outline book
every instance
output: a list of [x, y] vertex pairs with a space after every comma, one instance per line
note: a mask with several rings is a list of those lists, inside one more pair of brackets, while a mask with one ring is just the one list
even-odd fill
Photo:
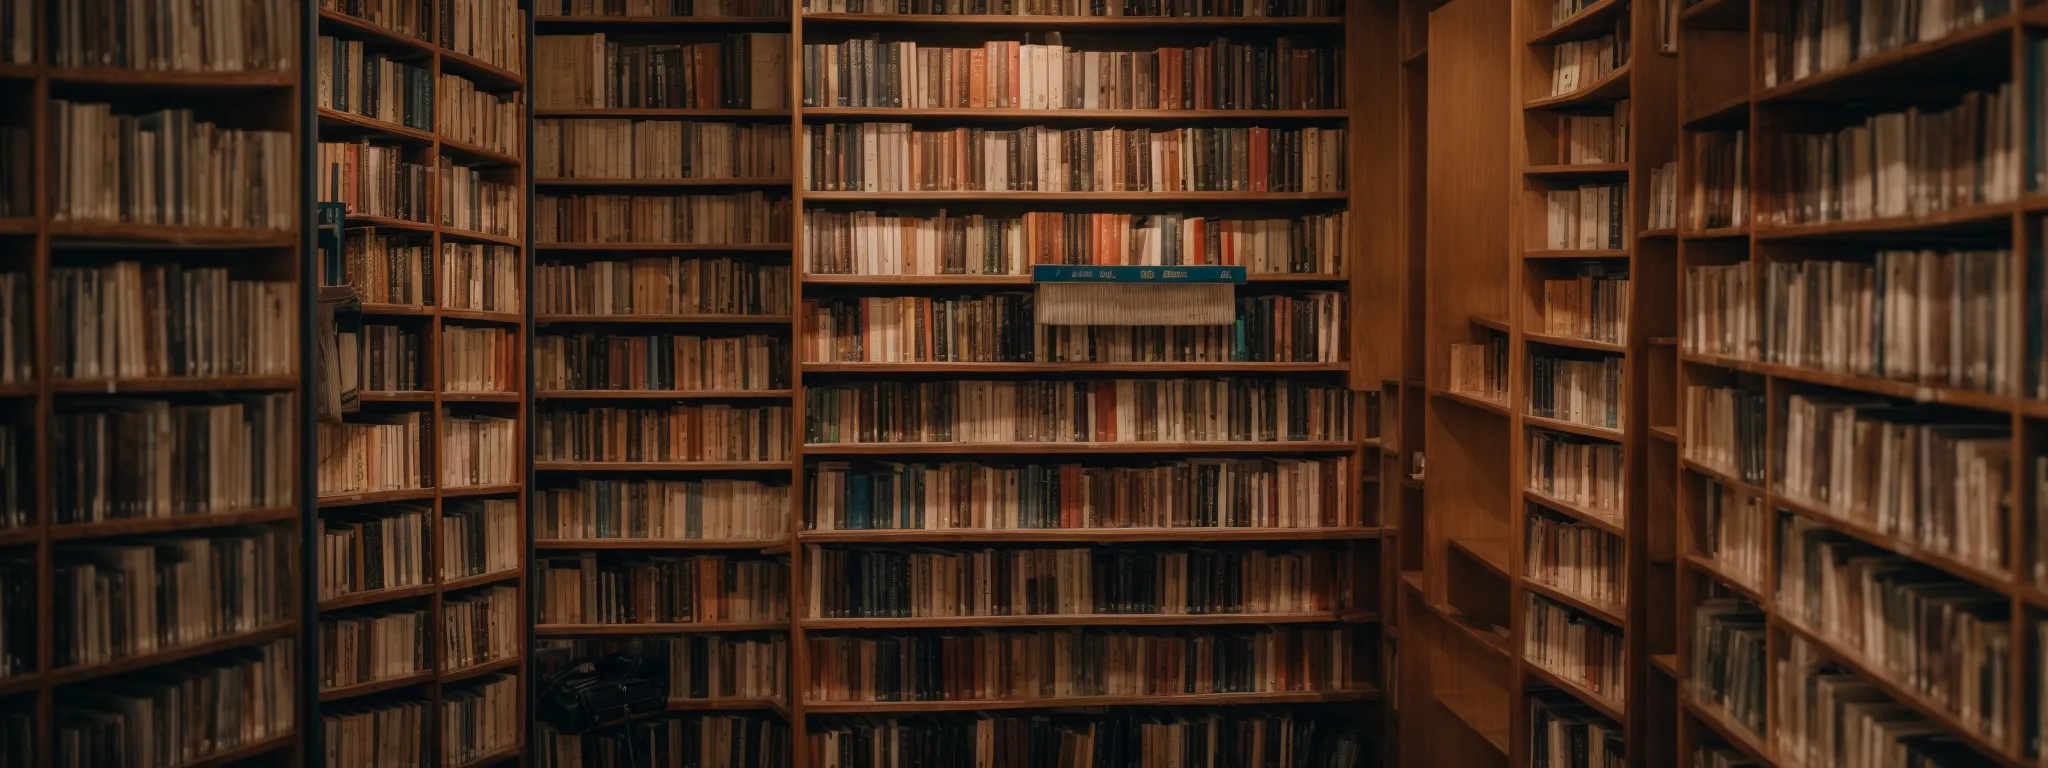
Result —
[[1542, 596], [1526, 593], [1522, 628], [1524, 661], [1572, 683], [1619, 708], [1626, 698], [1627, 662], [1623, 654], [1623, 640], [1621, 632], [1600, 620]]
[[452, 142], [465, 146], [452, 148], [458, 151], [480, 150], [516, 159], [521, 157], [526, 127], [526, 98], [523, 89], [500, 93], [479, 88], [476, 83], [457, 75], [443, 74], [438, 77], [435, 99], [434, 129], [444, 142]]
[[1375, 764], [1377, 749], [1356, 726], [1306, 713], [1261, 709], [1173, 709], [1110, 710], [1091, 714], [1060, 713], [1038, 714], [971, 713], [909, 716], [819, 717], [808, 727], [805, 748], [811, 765], [830, 765], [845, 768], [908, 768], [925, 765], [977, 765], [989, 756], [1018, 760], [1021, 764], [1080, 768], [1086, 766], [1161, 766], [1181, 764], [1227, 766], [1300, 766], [1304, 768], [1358, 768]]
[[318, 456], [316, 480], [320, 496], [335, 497], [350, 494], [427, 488], [432, 487], [431, 447], [425, 441], [433, 438], [433, 415], [429, 413], [362, 412], [348, 417], [354, 420], [341, 423], [317, 423]]
[[513, 392], [518, 389], [522, 375], [518, 369], [519, 341], [514, 330], [497, 326], [465, 326], [445, 325], [441, 330], [442, 349], [440, 359], [441, 387], [444, 392]]
[[1763, 335], [1758, 321], [1756, 286], [1751, 264], [1745, 261], [1726, 265], [1689, 266], [1686, 271], [1682, 303], [1684, 318], [1681, 346], [1684, 352], [1728, 357], [1745, 360], [1759, 360], [1762, 356]]
[[789, 345], [782, 336], [759, 334], [708, 336], [663, 334], [635, 335], [595, 332], [541, 335], [534, 339], [531, 367], [535, 387], [541, 391], [631, 391], [732, 392], [790, 389], [792, 380]]
[[1650, 171], [1650, 192], [1646, 226], [1650, 229], [1672, 230], [1678, 228], [1678, 165], [1675, 160], [1657, 166]]
[[374, 765], [395, 768], [423, 768], [432, 764], [429, 705], [415, 694], [402, 693], [374, 701], [344, 701], [322, 706], [320, 746], [324, 765]]
[[197, 119], [193, 110], [169, 109], [133, 114], [109, 104], [51, 100], [50, 216], [57, 221], [96, 222], [286, 230], [298, 224], [298, 149], [291, 134], [284, 131], [236, 129]]
[[1466, 344], [1455, 343], [1449, 344], [1449, 391], [1474, 396], [1487, 401], [1504, 404], [1508, 396], [1508, 379], [1509, 341], [1506, 334], [1485, 328], [1481, 343]]
[[535, 59], [549, 63], [534, 81], [535, 109], [587, 109], [666, 108], [785, 110], [789, 108], [788, 33], [756, 32], [720, 35], [710, 40], [689, 39], [667, 43], [619, 42], [602, 33], [578, 35], [537, 35], [533, 40]]
[[544, 263], [535, 267], [533, 285], [536, 315], [790, 315], [793, 291], [790, 267], [748, 258], [658, 256], [623, 260], [585, 260]]
[[1355, 468], [1349, 456], [1318, 459], [1216, 459], [1154, 462], [1130, 467], [1065, 464], [994, 465], [963, 462], [932, 464], [806, 462], [805, 524], [809, 530], [1026, 530], [1145, 529], [1172, 530], [1233, 528], [1274, 529], [1355, 527], [1368, 524], [1354, 497]]
[[1622, 727], [1571, 695], [1556, 691], [1536, 691], [1531, 694], [1527, 702], [1529, 730], [1528, 761], [1531, 768], [1623, 768], [1627, 765]]
[[803, 214], [805, 270], [817, 275], [1026, 275], [1037, 264], [1170, 266], [1175, 265], [1242, 265], [1255, 274], [1285, 273], [1342, 275], [1347, 261], [1349, 211], [1284, 218], [1247, 219], [1196, 215], [1044, 211], [1009, 217], [980, 214], [917, 216], [865, 211], [842, 212], [807, 208]]
[[533, 125], [535, 149], [533, 167], [536, 178], [646, 179], [651, 180], [696, 179], [745, 179], [786, 180], [792, 178], [790, 126], [786, 124], [701, 122], [666, 120], [536, 118]]
[[360, 392], [412, 392], [425, 391], [427, 387], [425, 367], [422, 354], [425, 350], [422, 332], [402, 326], [385, 324], [364, 324], [359, 332], [340, 332], [337, 339], [341, 360], [354, 362], [352, 366], [344, 362], [342, 379]]
[[374, 227], [353, 227], [344, 230], [343, 265], [346, 281], [364, 304], [394, 304], [418, 307], [434, 305], [435, 266], [430, 244], [421, 236], [394, 230], [379, 230]]
[[1684, 435], [1683, 457], [1743, 482], [1759, 485], [1763, 484], [1767, 457], [1766, 444], [1766, 416], [1764, 393], [1741, 388], [1698, 385], [1687, 385], [1682, 392], [1680, 432]]
[[322, 690], [331, 690], [404, 677], [432, 670], [434, 662], [429, 642], [431, 617], [428, 610], [415, 608], [357, 610], [320, 616], [318, 630]]
[[438, 201], [441, 227], [476, 233], [521, 239], [524, 235], [522, 223], [526, 199], [519, 194], [519, 181], [495, 181], [484, 178], [486, 173], [499, 174], [494, 171], [454, 164], [447, 156], [438, 158], [437, 177], [442, 185]]
[[[1223, 378], [1079, 381], [919, 381], [820, 385], [805, 388], [805, 438], [807, 445], [878, 443], [955, 443], [1264, 442], [1347, 441], [1352, 439], [1353, 394], [1346, 389], [1286, 380]], [[1181, 418], [1188, 412], [1214, 414], [1208, 419]]]
[[1525, 522], [1523, 575], [1532, 580], [1593, 603], [1611, 607], [1618, 616], [1625, 602], [1625, 543], [1621, 538], [1594, 526], [1545, 512], [1539, 507], [1531, 506]]
[[211, 403], [154, 400], [108, 399], [60, 403], [51, 420], [50, 460], [53, 473], [53, 522], [58, 525], [128, 519], [154, 519], [284, 508], [295, 504], [295, 397], [288, 392], [263, 395], [221, 395]]
[[1627, 185], [1616, 184], [1585, 184], [1571, 188], [1545, 191], [1546, 208], [1545, 212], [1546, 236], [1545, 247], [1551, 250], [1620, 250], [1627, 247]]
[[444, 242], [442, 246], [442, 263], [437, 293], [441, 298], [441, 305], [450, 309], [516, 313], [521, 310], [522, 265], [518, 246], [473, 244]]
[[447, 595], [442, 599], [442, 670], [461, 671], [500, 660], [518, 657], [523, 639], [522, 606], [523, 600], [517, 586], [499, 585]]
[[502, 573], [515, 569], [521, 558], [519, 509], [516, 501], [508, 499], [462, 499], [443, 501], [438, 558], [440, 578], [443, 582], [481, 575]]
[[1345, 189], [1346, 129], [1313, 127], [1059, 128], [1044, 126], [998, 129], [976, 127], [925, 129], [906, 123], [807, 123], [799, 160], [806, 190], [821, 191], [894, 192], [948, 191], [1129, 192], [1338, 192]]
[[428, 584], [427, 555], [432, 549], [432, 532], [426, 506], [391, 505], [362, 512], [337, 511], [323, 514], [319, 563], [319, 599], [327, 600], [357, 593]]
[[788, 620], [788, 569], [786, 561], [722, 555], [673, 556], [585, 552], [573, 557], [542, 556], [532, 574], [537, 593], [538, 625], [640, 624], [715, 624], [731, 622], [778, 622]]
[[1631, 107], [1629, 100], [1623, 99], [1614, 103], [1607, 114], [1568, 114], [1559, 116], [1557, 133], [1559, 165], [1579, 165], [1624, 163], [1629, 160]]
[[32, 432], [20, 425], [0, 424], [0, 530], [15, 530], [28, 527], [34, 518], [34, 499], [30, 490], [34, 466], [29, 458], [34, 453], [30, 443]]
[[51, 744], [56, 765], [176, 766], [195, 763], [293, 733], [298, 717], [296, 640], [288, 637], [261, 645], [223, 652], [82, 688], [57, 700], [52, 716], [55, 732]]
[[2007, 0], [1871, 0], [1861, 3], [1843, 4], [1821, 0], [1790, 0], [1772, 5], [1753, 22], [1760, 33], [1758, 51], [1764, 88], [1800, 81], [1915, 43], [1935, 41], [2010, 13], [2015, 5]]
[[523, 73], [528, 28], [527, 16], [520, 0], [439, 0], [438, 43], [442, 48], [514, 74]]
[[[101, 68], [202, 73], [289, 73], [296, 70], [300, 35], [298, 3], [257, 0], [199, 3], [175, 13], [125, 0], [69, 0], [45, 5], [52, 65], [60, 67]], [[7, 14], [14, 21], [25, 21], [26, 7]], [[30, 57], [23, 55], [9, 60], [26, 63]], [[14, 41], [14, 49], [20, 54], [22, 42]]]
[[697, 540], [778, 540], [784, 536], [791, 488], [786, 484], [736, 479], [668, 480], [607, 480], [580, 477], [573, 487], [535, 489], [531, 498], [533, 535], [537, 541], [560, 540], [615, 539], [684, 541]]
[[549, 404], [535, 410], [532, 420], [536, 460], [546, 462], [776, 462], [788, 459], [792, 416], [789, 406], [747, 406], [719, 404], [636, 407], [596, 407]]
[[1551, 49], [1550, 97], [1567, 96], [1592, 87], [1630, 61], [1630, 20], [1627, 15], [1622, 15], [1614, 21], [1614, 31], [1601, 37], [1557, 43]]
[[533, 195], [534, 237], [538, 243], [639, 244], [787, 244], [791, 237], [790, 202], [788, 196], [770, 196], [763, 192], [743, 192], [727, 195], [629, 195], [617, 194], [565, 195], [537, 194]]
[[2015, 268], [2011, 251], [1878, 251], [1870, 260], [1768, 261], [1762, 281], [1764, 362], [2002, 394], [2012, 393], [2013, 365], [2008, 349], [2019, 316], [2011, 289]]
[[55, 317], [50, 329], [52, 374], [59, 379], [140, 379], [144, 378], [290, 375], [296, 369], [296, 298], [291, 282], [234, 279], [227, 268], [185, 268], [177, 264], [122, 261], [96, 267], [52, 268], [50, 294]]
[[1693, 697], [1719, 707], [1731, 719], [1747, 729], [1752, 737], [1760, 741], [1766, 732], [1764, 723], [1766, 690], [1766, 616], [1755, 604], [1739, 598], [1717, 597], [1693, 604], [1687, 680]]
[[439, 730], [443, 762], [460, 766], [500, 751], [515, 748], [520, 742], [526, 725], [521, 713], [522, 677], [508, 674], [492, 674], [443, 689]]
[[388, 54], [365, 47], [365, 41], [340, 39], [322, 35], [316, 42], [316, 77], [314, 95], [317, 107], [420, 131], [434, 131], [435, 85], [438, 77], [426, 68], [392, 60]]
[[1539, 428], [1530, 430], [1527, 463], [1529, 474], [1528, 489], [1558, 501], [1582, 507], [1618, 520], [1624, 508], [1623, 450], [1621, 445], [1609, 441]]
[[1701, 483], [1692, 503], [1700, 512], [1701, 534], [1696, 534], [1700, 555], [1712, 561], [1720, 572], [1740, 585], [1759, 592], [1765, 589], [1765, 563], [1770, 551], [1767, 539], [1770, 522], [1760, 495], [1711, 480]]
[[1621, 358], [1609, 355], [1578, 355], [1589, 359], [1576, 359], [1563, 355], [1576, 353], [1545, 354], [1532, 347], [1528, 354], [1527, 415], [1587, 426], [1618, 430], [1623, 429], [1625, 361]]
[[520, 483], [521, 451], [515, 437], [518, 433], [517, 419], [479, 415], [449, 414], [445, 419], [439, 459], [442, 469], [440, 487], [449, 488], [505, 485]]
[[1851, 750], [1878, 750], [1907, 765], [1967, 766], [1983, 764], [1988, 759], [1955, 739], [1944, 725], [1931, 720], [1889, 695], [1884, 689], [1829, 659], [1825, 651], [1797, 635], [1789, 637], [1782, 659], [1774, 660], [1771, 711], [1778, 724], [1773, 730], [1775, 748], [1807, 765], [1844, 765]]
[[51, 588], [54, 666], [58, 668], [85, 667], [193, 645], [223, 637], [275, 627], [298, 616], [299, 596], [294, 588], [297, 541], [293, 531], [278, 526], [222, 529], [209, 538], [166, 536], [62, 546], [54, 551]]
[[878, 34], [830, 43], [805, 42], [802, 53], [802, 106], [923, 109], [1276, 110], [1342, 109], [1345, 102], [1344, 51], [1311, 38], [1276, 37], [1270, 41], [1244, 42], [1221, 38], [1202, 46], [1164, 46], [1149, 50], [1087, 50], [1062, 45], [1057, 31], [1037, 40], [992, 40], [973, 46], [921, 46], [915, 41], [883, 41]]
[[404, 147], [372, 144], [368, 138], [345, 142], [322, 142], [317, 146], [318, 201], [344, 203], [348, 215], [386, 218], [425, 224], [428, 220], [430, 167], [406, 160], [408, 152]]
[[23, 384], [33, 381], [35, 362], [35, 306], [30, 288], [32, 279], [27, 272], [0, 272], [0, 384]]
[[1750, 139], [1747, 130], [1689, 132], [1687, 147], [1692, 183], [1683, 226], [1690, 231], [1743, 227], [1749, 224], [1752, 207], [1750, 196]]
[[1925, 216], [1944, 211], [2013, 201], [2020, 195], [2021, 179], [2018, 102], [2010, 83], [1996, 90], [1962, 93], [1959, 103], [1945, 109], [1912, 109], [1876, 113], [1835, 131], [1775, 133], [1762, 148], [1765, 188], [1758, 214], [1766, 224], [1787, 225]]

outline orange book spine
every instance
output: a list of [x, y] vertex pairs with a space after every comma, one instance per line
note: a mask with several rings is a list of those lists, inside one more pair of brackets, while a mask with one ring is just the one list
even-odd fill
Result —
[[970, 81], [969, 106], [976, 109], [986, 108], [988, 104], [986, 82], [987, 49], [974, 49], [970, 52], [969, 77]]

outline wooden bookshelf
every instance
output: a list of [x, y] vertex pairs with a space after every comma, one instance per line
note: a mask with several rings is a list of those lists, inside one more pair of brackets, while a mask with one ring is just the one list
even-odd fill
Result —
[[[526, 653], [496, 657], [460, 670], [446, 654], [447, 601], [479, 589], [511, 585], [520, 596], [509, 626], [527, 626], [529, 467], [517, 455], [527, 443], [531, 408], [528, 381], [530, 272], [527, 156], [530, 130], [525, 117], [510, 153], [466, 143], [445, 133], [441, 76], [462, 77], [479, 92], [531, 102], [523, 69], [498, 66], [442, 45], [445, 31], [434, 25], [417, 37], [332, 9], [317, 10], [319, 36], [364, 41], [366, 49], [423, 69], [433, 81], [432, 131], [318, 106], [318, 135], [307, 142], [367, 139], [377, 145], [401, 147], [406, 160], [434, 168], [439, 160], [478, 170], [485, 181], [511, 185], [518, 214], [511, 234], [493, 234], [441, 223], [458, 202], [444, 198], [439, 172], [431, 174], [424, 221], [349, 214], [344, 227], [374, 227], [380, 235], [403, 236], [426, 246], [436, 268], [427, 305], [364, 304], [361, 311], [366, 321], [419, 331], [421, 389], [412, 391], [361, 393], [365, 412], [432, 414], [433, 431], [423, 448], [425, 488], [319, 496], [322, 520], [390, 509], [378, 505], [399, 504], [424, 509], [428, 525], [423, 583], [320, 600], [318, 613], [408, 607], [428, 612], [429, 667], [417, 674], [318, 692], [322, 712], [389, 700], [381, 697], [402, 694], [426, 703], [425, 742], [438, 765], [486, 765], [507, 761], [524, 753], [530, 731]], [[513, 743], [465, 762], [446, 750], [443, 702], [481, 677], [498, 673], [518, 677], [517, 738]], [[441, 545], [457, 531], [443, 528], [444, 514], [461, 504], [510, 500], [515, 506], [514, 548], [516, 567], [495, 572], [461, 576], [445, 574]], [[518, 311], [488, 311], [450, 307], [441, 294], [444, 244], [511, 246], [516, 259]], [[441, 477], [449, 417], [475, 415], [514, 420], [514, 483], [454, 486]], [[508, 392], [453, 391], [448, 387], [448, 363], [443, 354], [443, 335], [453, 328], [501, 328], [512, 334], [513, 370], [521, 372]], [[516, 62], [529, 59], [528, 30], [521, 25]], [[434, 24], [454, 24], [446, 10], [436, 14]], [[318, 674], [308, 674], [309, 685], [318, 686]]]
[[[300, 120], [301, 58], [282, 53], [283, 68], [231, 72], [60, 66], [59, 0], [30, 0], [9, 5], [27, 11], [28, 61], [0, 62], [0, 124], [20, 131], [26, 163], [5, 168], [6, 183], [24, 182], [26, 195], [12, 215], [0, 216], [0, 273], [21, 276], [27, 298], [27, 375], [0, 381], [0, 422], [17, 442], [4, 460], [21, 473], [7, 493], [18, 497], [23, 524], [0, 528], [0, 557], [19, 564], [25, 582], [8, 585], [8, 599], [27, 602], [8, 609], [23, 668], [0, 679], [0, 715], [27, 717], [26, 740], [0, 745], [0, 760], [47, 766], [91, 758], [62, 741], [84, 707], [113, 712], [113, 704], [86, 700], [85, 695], [138, 696], [170, 672], [233, 660], [238, 653], [284, 641], [298, 644], [279, 659], [292, 666], [275, 706], [289, 724], [283, 732], [220, 743], [184, 765], [217, 765], [252, 759], [291, 761], [303, 743], [305, 607], [292, 600], [288, 613], [188, 642], [163, 644], [116, 658], [60, 663], [58, 622], [76, 617], [80, 609], [55, 603], [83, 549], [178, 539], [217, 539], [243, 530], [285, 534], [287, 559], [273, 586], [290, 599], [305, 585], [299, 538], [309, 499], [297, 457], [310, 444], [300, 409], [310, 391], [301, 382], [304, 273], [297, 255], [307, 230], [297, 164], [306, 129]], [[61, 307], [56, 271], [125, 262], [183, 267], [225, 267], [234, 279], [283, 282], [284, 375], [158, 378], [72, 378], [59, 375], [58, 340], [67, 327], [84, 331], [76, 316], [99, 310]], [[105, 104], [124, 116], [177, 108], [222, 129], [271, 131], [284, 134], [286, 176], [218, 178], [221, 189], [261, 188], [284, 216], [260, 228], [90, 218], [60, 210], [59, 186], [74, 171], [59, 164], [59, 101]], [[99, 522], [59, 523], [87, 515], [84, 473], [107, 472], [112, 482], [140, 475], [136, 454], [100, 467], [68, 434], [60, 416], [122, 403], [223, 404], [231, 397], [289, 396], [261, 450], [284, 464], [277, 498], [201, 514], [125, 517], [110, 502]], [[109, 174], [100, 181], [139, 201], [143, 186]], [[177, 473], [207, 464], [198, 450], [179, 450]], [[82, 157], [110, 154], [95, 138], [77, 144]], [[140, 38], [158, 34], [139, 20], [120, 24]], [[123, 175], [137, 173], [140, 163], [129, 163]], [[194, 169], [208, 160], [186, 156]], [[226, 42], [205, 34], [211, 47]], [[161, 314], [141, 322], [166, 323]]]

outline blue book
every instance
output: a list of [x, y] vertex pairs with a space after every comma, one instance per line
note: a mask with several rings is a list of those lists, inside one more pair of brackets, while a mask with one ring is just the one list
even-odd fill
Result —
[[1036, 283], [1106, 283], [1241, 284], [1246, 282], [1248, 269], [1242, 266], [1218, 266], [1204, 265], [1182, 266], [1097, 266], [1075, 265], [1034, 265], [1032, 280]]

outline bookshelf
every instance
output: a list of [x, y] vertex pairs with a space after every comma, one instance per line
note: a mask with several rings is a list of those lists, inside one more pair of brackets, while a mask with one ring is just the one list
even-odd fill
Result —
[[319, 745], [321, 760], [464, 765], [502, 764], [518, 757], [526, 746], [527, 480], [525, 453], [530, 425], [527, 183], [528, 10], [515, 0], [447, 0], [374, 6], [324, 0], [315, 8], [320, 45], [306, 57], [320, 72], [311, 100], [318, 131], [305, 145], [319, 157], [308, 185], [321, 201], [349, 205], [337, 229], [342, 248], [313, 267], [326, 270], [322, 299], [352, 298], [334, 316], [363, 354], [355, 408], [320, 414], [318, 623], [308, 628], [327, 644], [315, 659], [331, 665], [393, 632], [414, 638], [360, 650], [346, 671], [314, 670], [321, 724], [335, 730]]
[[[193, 29], [147, 39], [163, 48], [115, 58], [64, 31], [112, 21], [109, 3], [13, 2], [6, 12], [30, 15], [0, 41], [0, 261], [0, 451], [0, 609], [8, 626], [0, 661], [0, 761], [27, 765], [83, 761], [193, 765], [289, 756], [301, 746], [300, 649], [307, 640], [298, 606], [301, 469], [295, 462], [252, 462], [235, 477], [189, 472], [213, 459], [296, 457], [302, 446], [301, 270], [294, 253], [305, 233], [297, 176], [300, 87], [298, 13], [292, 2], [193, 9], [210, 30], [230, 30], [246, 59], [208, 56], [230, 42]], [[167, 687], [198, 679], [245, 687], [270, 703], [193, 723], [177, 738], [142, 739], [145, 726], [114, 714], [138, 700], [166, 704]], [[130, 616], [132, 633], [88, 632], [88, 624], [130, 609], [78, 595], [118, 581], [139, 586], [230, 571], [264, 584], [260, 591], [196, 590], [172, 610]], [[90, 163], [124, 139], [164, 149], [192, 147], [202, 124], [215, 143], [182, 159], [215, 175], [169, 176], [153, 195], [135, 177], [165, 171], [165, 153], [135, 154], [126, 164]], [[170, 310], [172, 302], [225, 299], [231, 293], [249, 304], [195, 320]], [[171, 194], [206, 196], [203, 211], [164, 204]], [[95, 477], [92, 472], [116, 465], [135, 482]], [[163, 291], [119, 293], [145, 282], [165, 286]], [[87, 713], [108, 717], [95, 727], [82, 724]], [[117, 736], [134, 751], [114, 752]]]
[[[1997, 172], [1945, 199], [1885, 198], [1882, 204], [1847, 201], [1837, 208], [1801, 210], [1798, 170], [1778, 161], [1779, 146], [1849, 129], [1908, 108], [1931, 115], [2022, 98], [2007, 116], [2017, 135], [2031, 135], [2039, 87], [2040, 8], [1953, 18], [1903, 39], [1875, 38], [1819, 61], [1781, 55], [1803, 3], [1755, 4], [1714, 0], [1686, 5], [1677, 15], [1678, 117], [1676, 220], [1679, 331], [1667, 354], [1674, 374], [1667, 400], [1680, 456], [1675, 464], [1678, 633], [1668, 673], [1678, 680], [1677, 754], [1723, 753], [1770, 766], [1818, 765], [1837, 759], [1799, 728], [1838, 719], [1809, 720], [1798, 692], [1821, 674], [1834, 695], [1863, 697], [1899, 708], [1900, 719], [1946, 738], [1954, 761], [2013, 766], [2039, 762], [2039, 664], [2019, 661], [1979, 673], [1986, 659], [2039, 657], [2039, 554], [2028, 545], [2039, 537], [2037, 352], [2039, 299], [2039, 150], [2025, 138], [1959, 149]], [[1931, 275], [1958, 269], [1987, 276], [1938, 303], [1969, 316], [1943, 371], [1921, 370], [1917, 353], [1893, 352], [1886, 367], [1809, 357], [1803, 328], [1778, 322], [1771, 305], [1794, 298], [1796, 277], [1831, 268], [1849, 274], [1899, 264], [1929, 258]], [[1908, 567], [1962, 599], [1953, 629], [1939, 630], [1968, 672], [1998, 677], [1995, 690], [1946, 693], [1923, 685], [1805, 607], [1818, 592], [1801, 563], [1849, 549], [1892, 567]], [[1930, 456], [1962, 456], [1960, 467], [1983, 473], [1983, 492], [1946, 489], [1917, 469], [1898, 472], [1900, 484], [1934, 485], [1907, 513], [1957, 533], [1931, 536], [1865, 513], [1877, 497], [1840, 490], [1819, 496], [1809, 469], [1818, 456], [1804, 431], [1819, 407], [1849, 401], [1922, 410], [1925, 423], [1974, 425], [1929, 442]], [[1844, 416], [1844, 423], [1880, 424], [1904, 412], [1871, 409]], [[1885, 307], [1922, 290], [1914, 280], [1874, 294]], [[1915, 319], [1916, 327], [1949, 328], [1953, 320], [1939, 315]], [[1736, 690], [1729, 680], [1751, 674], [1753, 686]], [[1876, 616], [1891, 633], [1907, 621]], [[1848, 341], [1823, 348], [1855, 351]]]

